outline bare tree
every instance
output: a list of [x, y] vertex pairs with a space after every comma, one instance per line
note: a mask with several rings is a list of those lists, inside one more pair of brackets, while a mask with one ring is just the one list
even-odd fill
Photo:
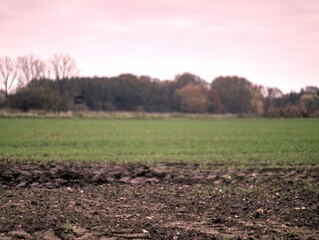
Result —
[[79, 71], [79, 69], [77, 68], [75, 60], [70, 56], [66, 54], [56, 54], [50, 60], [53, 72], [54, 75], [57, 80], [62, 79], [74, 77], [78, 75]]
[[29, 54], [31, 55], [22, 56], [18, 58], [19, 78], [19, 87], [22, 87], [26, 85], [32, 80], [40, 80], [38, 79], [49, 77], [48, 68], [45, 62], [39, 58], [34, 56], [35, 55]]
[[18, 79], [18, 71], [17, 64], [16, 60], [7, 56], [0, 58], [0, 80], [2, 83], [4, 87], [4, 92], [6, 98], [10, 92], [16, 87]]

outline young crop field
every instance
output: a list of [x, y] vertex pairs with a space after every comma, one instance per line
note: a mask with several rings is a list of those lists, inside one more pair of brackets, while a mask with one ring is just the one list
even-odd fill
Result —
[[264, 164], [268, 165], [279, 164], [302, 164], [319, 163], [319, 121], [315, 119], [198, 119], [177, 118], [157, 119], [66, 119], [44, 118], [0, 118], [0, 158], [15, 160], [66, 160], [140, 162], [186, 161], [213, 162], [233, 164]]
[[301, 239], [310, 240], [319, 239], [319, 121], [315, 119], [285, 119], [195, 118], [175, 117], [139, 118], [111, 117], [106, 118], [4, 117], [0, 119], [0, 240], [30, 239], [64, 240], [71, 239], [92, 240], [161, 239], [197, 239], [201, 240], [242, 239]]

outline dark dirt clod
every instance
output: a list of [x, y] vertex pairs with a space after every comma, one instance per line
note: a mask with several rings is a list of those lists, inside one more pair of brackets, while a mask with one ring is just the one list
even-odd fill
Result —
[[309, 239], [319, 239], [319, 165], [285, 168], [247, 168], [237, 169], [215, 164], [202, 166], [198, 164], [174, 163], [148, 165], [135, 163], [127, 164], [64, 162], [52, 162], [46, 163], [2, 161], [0, 163], [0, 239], [8, 240], [17, 239], [44, 239], [49, 240], [72, 239], [107, 240], [114, 239]]

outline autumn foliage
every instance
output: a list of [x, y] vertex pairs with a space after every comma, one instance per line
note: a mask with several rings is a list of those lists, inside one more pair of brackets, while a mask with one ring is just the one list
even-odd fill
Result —
[[213, 113], [222, 114], [229, 113], [247, 116], [282, 117], [319, 117], [319, 89], [314, 86], [308, 86], [298, 92], [292, 92], [284, 95], [278, 88], [269, 88], [255, 84], [244, 78], [236, 76], [223, 76], [215, 78], [210, 84], [196, 75], [189, 73], [177, 74], [173, 80], [165, 80], [161, 81], [147, 76], [138, 76], [131, 74], [124, 74], [114, 77], [77, 77], [78, 71], [74, 60], [67, 55], [56, 55], [47, 62], [28, 54], [28, 56], [17, 58], [15, 61], [9, 58], [1, 58], [0, 65], [0, 79], [2, 83], [0, 93], [0, 107], [5, 108], [19, 109], [23, 111], [27, 111], [35, 109], [49, 111], [66, 111], [75, 109], [74, 98], [80, 96], [83, 101], [83, 109], [95, 111], [181, 112], [186, 113]]

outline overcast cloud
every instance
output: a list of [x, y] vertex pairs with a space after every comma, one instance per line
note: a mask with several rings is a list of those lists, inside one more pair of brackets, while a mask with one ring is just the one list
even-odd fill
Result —
[[56, 53], [68, 53], [76, 59], [82, 75], [91, 76], [111, 76], [129, 72], [138, 75], [147, 75], [162, 79], [173, 79], [174, 75], [186, 71], [196, 74], [209, 81], [220, 75], [236, 75], [245, 77], [252, 82], [266, 86], [276, 86], [287, 92], [308, 85], [319, 85], [319, 1], [315, 0], [204, 0], [163, 0], [159, 1], [139, 0], [57, 0], [53, 1], [31, 0], [1, 0], [0, 5], [0, 55], [14, 56], [32, 53], [45, 59]]

